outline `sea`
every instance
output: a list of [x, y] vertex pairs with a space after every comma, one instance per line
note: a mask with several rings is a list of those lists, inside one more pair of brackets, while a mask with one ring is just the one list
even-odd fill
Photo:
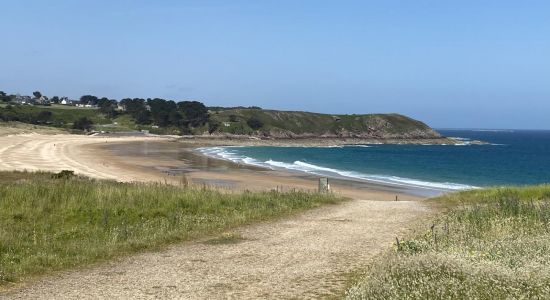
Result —
[[[203, 154], [220, 159], [277, 170], [286, 170], [322, 176], [413, 188], [428, 189], [443, 191], [452, 191], [494, 186], [542, 184], [550, 182], [550, 131], [536, 130], [491, 130], [481, 129], [471, 130], [439, 129], [442, 135], [456, 139], [461, 142], [455, 145], [361, 144], [314, 147], [267, 147], [263, 146], [245, 147], [210, 147], [197, 149]], [[473, 139], [488, 142], [483, 145], [472, 144]]]

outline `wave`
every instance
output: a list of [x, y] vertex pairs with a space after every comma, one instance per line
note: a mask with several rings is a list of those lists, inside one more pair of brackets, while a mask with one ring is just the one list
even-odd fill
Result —
[[366, 174], [358, 172], [335, 169], [321, 166], [301, 161], [295, 161], [292, 163], [270, 160], [262, 161], [235, 153], [230, 151], [229, 147], [206, 147], [196, 149], [203, 154], [215, 158], [227, 160], [234, 162], [273, 169], [282, 169], [303, 172], [316, 175], [337, 178], [344, 178], [369, 181], [378, 183], [415, 188], [424, 188], [451, 191], [473, 189], [478, 188], [473, 186], [448, 182], [432, 182], [395, 176]]
[[362, 144], [351, 144], [349, 145], [345, 145], [345, 147], [353, 147], [366, 148], [370, 148], [374, 146]]

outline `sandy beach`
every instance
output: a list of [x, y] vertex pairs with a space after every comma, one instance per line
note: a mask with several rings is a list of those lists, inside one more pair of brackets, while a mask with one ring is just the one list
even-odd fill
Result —
[[[206, 144], [201, 140], [177, 140], [169, 137], [147, 136], [116, 136], [52, 135], [24, 134], [0, 137], [0, 170], [52, 171], [71, 170], [78, 174], [94, 178], [115, 180], [125, 182], [154, 182], [179, 184], [184, 181], [194, 184], [205, 185], [217, 188], [241, 191], [246, 190], [297, 189], [313, 191], [317, 188], [318, 177], [283, 171], [268, 170], [212, 159], [196, 153], [192, 149]], [[335, 193], [355, 199], [395, 200], [396, 195], [403, 200], [418, 200], [413, 190], [403, 188], [343, 180], [332, 180], [331, 185]], [[211, 141], [207, 145], [214, 145]]]
[[[347, 275], [364, 267], [373, 259], [391, 246], [396, 236], [401, 236], [430, 214], [431, 209], [420, 201], [422, 198], [394, 188], [338, 181], [332, 184], [335, 193], [351, 198], [342, 204], [326, 206], [283, 219], [239, 228], [233, 231], [243, 237], [242, 243], [223, 245], [209, 245], [202, 239], [171, 246], [161, 251], [138, 254], [82, 269], [65, 271], [29, 280], [10, 288], [0, 296], [14, 299], [43, 298], [86, 299], [109, 298], [127, 299], [174, 298], [209, 299], [228, 298], [250, 299], [263, 298], [316, 298], [339, 294], [346, 288]], [[59, 171], [66, 169], [89, 177], [126, 181], [179, 183], [183, 181], [231, 191], [247, 190], [292, 189], [316, 190], [317, 177], [237, 165], [196, 154], [191, 150], [198, 145], [159, 137], [121, 137], [25, 134], [0, 137], [0, 170]], [[397, 194], [400, 201], [394, 201]]]

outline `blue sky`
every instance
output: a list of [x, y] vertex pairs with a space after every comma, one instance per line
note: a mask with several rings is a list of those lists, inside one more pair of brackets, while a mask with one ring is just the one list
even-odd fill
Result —
[[0, 91], [27, 94], [37, 89], [50, 96], [64, 95], [76, 98], [85, 93], [119, 99], [125, 97], [160, 97], [176, 100], [200, 100], [211, 106], [255, 105], [267, 108], [335, 113], [373, 113], [398, 112], [420, 119], [435, 127], [486, 128], [519, 128], [550, 129], [550, 1], [466, 1], [407, 1], [252, 1], [1, 1], [0, 34], [3, 40], [0, 49]]

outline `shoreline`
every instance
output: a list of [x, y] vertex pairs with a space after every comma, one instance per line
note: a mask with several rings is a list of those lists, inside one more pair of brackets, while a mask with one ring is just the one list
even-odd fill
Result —
[[[206, 184], [224, 189], [243, 190], [275, 190], [292, 188], [313, 191], [317, 189], [318, 178], [327, 176], [279, 168], [275, 169], [236, 162], [206, 155], [197, 150], [199, 145], [195, 144], [186, 144], [179, 142], [170, 142], [166, 141], [147, 145], [141, 142], [125, 143], [114, 143], [99, 146], [118, 157], [124, 153], [142, 162], [135, 162], [135, 165], [140, 165], [148, 172], [162, 172], [173, 178], [183, 175], [189, 180], [196, 184]], [[353, 194], [353, 198], [361, 198], [360, 193], [366, 193], [379, 192], [392, 195], [391, 199], [386, 194], [384, 199], [393, 200], [396, 195], [407, 195], [415, 198], [419, 197], [423, 198], [435, 196], [447, 192], [439, 189], [409, 186], [344, 177], [337, 177], [329, 176], [333, 190], [347, 194]], [[219, 145], [215, 147], [224, 147]]]
[[[465, 144], [465, 141], [449, 137], [409, 139], [409, 138], [400, 139], [392, 138], [336, 138], [328, 137], [280, 138], [262, 138], [251, 136], [216, 136], [194, 135], [192, 136], [171, 136], [178, 141], [195, 143], [207, 146], [266, 146], [289, 147], [304, 147], [327, 146], [373, 144], [411, 145], [460, 145]], [[474, 140], [467, 143], [471, 144], [480, 145], [487, 144], [486, 142]]]
[[[193, 150], [199, 147], [218, 146], [227, 146], [222, 141], [215, 139], [208, 139], [206, 144], [204, 139], [175, 139], [169, 136], [134, 135], [127, 136], [115, 135], [95, 135], [91, 136], [73, 135], [54, 135], [25, 134], [0, 137], [4, 147], [0, 147], [0, 170], [23, 170], [36, 171], [40, 170], [58, 172], [65, 169], [72, 170], [81, 175], [97, 178], [128, 182], [154, 182], [176, 184], [184, 182], [200, 185], [205, 185], [229, 191], [240, 191], [251, 190], [255, 191], [299, 189], [316, 192], [319, 178], [325, 176], [287, 170], [274, 170], [240, 164], [203, 155]], [[343, 196], [355, 199], [395, 200], [396, 195], [399, 199], [417, 200], [437, 195], [443, 192], [431, 189], [400, 186], [350, 178], [331, 178], [331, 187], [334, 192]]]

